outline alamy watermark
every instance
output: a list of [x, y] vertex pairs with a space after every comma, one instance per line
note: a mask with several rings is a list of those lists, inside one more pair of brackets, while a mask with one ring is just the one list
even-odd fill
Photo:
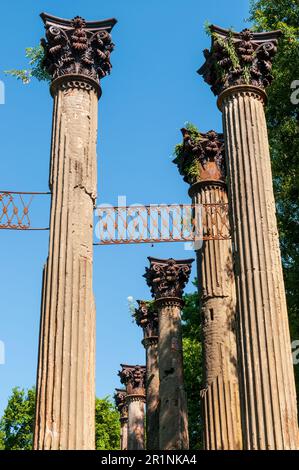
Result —
[[292, 347], [292, 351], [293, 365], [298, 365], [299, 363], [299, 340], [294, 340], [291, 345]]
[[0, 105], [4, 105], [5, 103], [5, 85], [3, 81], [1, 79], [0, 82]]
[[115, 207], [110, 204], [103, 203], [97, 206], [96, 213], [97, 217], [97, 221], [95, 225], [95, 233], [96, 239], [103, 244], [111, 242], [116, 244], [119, 243], [138, 243], [142, 242], [153, 243], [161, 241], [180, 241], [184, 242], [184, 250], [197, 250], [201, 249], [203, 241], [202, 205], [198, 204], [194, 205], [186, 204], [152, 204], [148, 205], [136, 204], [127, 205], [126, 196], [118, 196], [118, 205]]
[[4, 365], [5, 363], [5, 344], [4, 342], [0, 340], [0, 365]]
[[298, 105], [299, 103], [299, 80], [294, 80], [291, 84], [291, 89], [294, 90], [292, 94], [291, 95], [291, 103], [295, 105]]

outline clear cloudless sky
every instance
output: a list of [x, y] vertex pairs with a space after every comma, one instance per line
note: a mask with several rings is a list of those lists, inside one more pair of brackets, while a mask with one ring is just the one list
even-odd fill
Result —
[[[173, 146], [181, 140], [180, 129], [186, 121], [194, 122], [202, 131], [221, 130], [221, 117], [210, 89], [195, 72], [203, 62], [202, 50], [211, 44], [203, 26], [206, 20], [221, 26], [240, 30], [247, 26], [249, 0], [69, 0], [14, 0], [1, 2], [0, 61], [0, 78], [6, 85], [6, 104], [0, 106], [0, 190], [48, 191], [48, 182], [52, 105], [47, 84], [34, 81], [28, 86], [2, 73], [7, 69], [27, 67], [24, 48], [37, 45], [44, 32], [39, 14], [44, 11], [60, 17], [70, 18], [79, 15], [90, 21], [114, 17], [119, 21], [112, 32], [116, 47], [111, 57], [113, 67], [112, 74], [102, 81], [103, 95], [99, 103], [98, 173], [98, 201], [116, 205], [118, 195], [126, 195], [128, 203], [188, 203], [187, 187], [172, 163]], [[192, 256], [193, 252], [185, 251], [183, 243], [155, 244], [94, 247], [94, 288], [97, 310], [97, 343], [96, 388], [98, 396], [112, 395], [119, 382], [117, 375], [120, 363], [144, 364], [144, 351], [141, 344], [142, 332], [132, 321], [128, 306], [127, 296], [149, 300], [150, 295], [143, 276], [148, 256], [183, 258]], [[29, 387], [35, 384], [39, 327], [42, 268], [47, 256], [48, 232], [23, 232], [0, 230], [1, 259], [0, 276], [0, 340], [6, 344], [6, 363], [0, 366], [0, 416], [14, 386]], [[33, 225], [48, 226], [49, 196], [40, 197], [32, 214]], [[191, 292], [195, 289], [190, 282], [185, 291]]]

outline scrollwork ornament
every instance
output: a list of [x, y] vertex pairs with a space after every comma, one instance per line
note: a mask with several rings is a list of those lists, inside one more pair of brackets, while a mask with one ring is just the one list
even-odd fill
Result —
[[253, 33], [250, 29], [245, 29], [239, 33], [235, 33], [215, 26], [211, 26], [212, 42], [211, 50], [204, 50], [204, 54], [206, 61], [204, 65], [200, 68], [198, 72], [211, 87], [211, 89], [215, 95], [219, 95], [228, 88], [241, 85], [251, 85], [264, 90], [272, 83], [273, 77], [271, 72], [273, 60], [277, 52], [278, 39], [281, 35], [281, 31], [277, 31], [266, 33]]
[[63, 20], [43, 14], [42, 17], [44, 21], [46, 30], [46, 39], [41, 39], [41, 44], [44, 49], [44, 53], [45, 57], [43, 63], [45, 70], [51, 75], [53, 80], [66, 75], [79, 75], [87, 77], [98, 82], [110, 73], [111, 69], [110, 55], [114, 48], [110, 33], [111, 30], [116, 21], [110, 20], [94, 23], [88, 23], [82, 18], [78, 16], [70, 20]]
[[149, 257], [150, 267], [146, 268], [146, 272], [144, 276], [154, 298], [158, 299], [166, 297], [169, 298], [182, 298], [183, 291], [189, 279], [193, 260], [192, 259], [186, 260], [175, 260], [173, 259], [163, 260], [156, 259]]

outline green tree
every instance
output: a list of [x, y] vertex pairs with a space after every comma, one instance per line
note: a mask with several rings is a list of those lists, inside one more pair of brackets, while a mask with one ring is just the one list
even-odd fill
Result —
[[4, 450], [5, 448], [4, 438], [5, 436], [3, 432], [1, 430], [0, 432], [0, 450]]
[[12, 450], [16, 450], [20, 449], [24, 450], [28, 450], [32, 448], [33, 428], [35, 404], [35, 391], [33, 387], [26, 392], [25, 390], [18, 388], [14, 388], [11, 396], [8, 401], [8, 403], [3, 416], [0, 422], [0, 432], [2, 436], [2, 448]]
[[118, 450], [120, 447], [120, 430], [119, 413], [108, 397], [102, 399], [96, 398], [96, 450]]
[[44, 58], [45, 56], [43, 47], [40, 45], [36, 47], [30, 47], [26, 48], [25, 53], [26, 58], [29, 62], [29, 69], [16, 69], [8, 70], [3, 73], [14, 77], [26, 84], [30, 83], [33, 77], [40, 81], [51, 81], [51, 77], [46, 71], [44, 67]]
[[[0, 421], [0, 450], [32, 450], [33, 431], [35, 408], [35, 389], [32, 388], [27, 391], [19, 388], [14, 388], [10, 397], [2, 418]], [[119, 449], [120, 431], [119, 414], [114, 405], [110, 400], [108, 396], [102, 399], [96, 398], [96, 408], [95, 412], [96, 418], [96, 450], [110, 450]]]
[[[260, 0], [251, 2], [251, 19], [257, 31], [280, 29], [283, 33], [273, 67], [274, 82], [268, 91], [268, 104], [266, 114], [269, 133], [273, 175], [283, 265], [292, 340], [299, 339], [299, 234], [299, 108], [294, 96], [290, 99], [294, 91], [291, 87], [294, 82], [299, 79], [299, 5], [298, 0]], [[295, 370], [297, 390], [299, 392], [299, 365], [296, 365]]]
[[[202, 351], [200, 335], [201, 328], [200, 325], [200, 310], [198, 292], [184, 295], [185, 305], [182, 312], [182, 322], [183, 344], [185, 387], [187, 395], [188, 405], [189, 431], [190, 445], [190, 449], [196, 450], [201, 448], [201, 430], [200, 407], [200, 392], [202, 376]], [[196, 285], [195, 280], [193, 285]]]

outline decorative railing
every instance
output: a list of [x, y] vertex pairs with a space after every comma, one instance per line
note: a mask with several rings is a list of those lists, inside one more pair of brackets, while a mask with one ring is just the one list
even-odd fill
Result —
[[[200, 205], [174, 204], [172, 205], [151, 205], [147, 206], [135, 205], [126, 207], [100, 206], [95, 210], [95, 245], [147, 243], [174, 242], [192, 242], [208, 240], [225, 240], [230, 238], [230, 233], [228, 219], [228, 204], [206, 204]], [[32, 204], [36, 201], [37, 196], [51, 194], [38, 192], [33, 193], [25, 192], [0, 191], [0, 229], [21, 230], [47, 230], [49, 227], [38, 227], [31, 223]], [[35, 213], [34, 219], [39, 217], [40, 213]]]
[[41, 195], [47, 195], [50, 193], [38, 192], [32, 192], [34, 193], [26, 192], [0, 191], [0, 229], [21, 230], [47, 230], [49, 227], [36, 227], [31, 225], [31, 207], [36, 196]]
[[194, 242], [202, 240], [225, 240], [230, 238], [228, 218], [228, 204], [206, 204], [202, 205], [158, 205], [142, 206], [114, 207], [110, 206], [100, 207], [96, 208], [96, 223], [95, 227], [96, 235], [96, 245], [122, 244], [143, 243], [174, 242]]

